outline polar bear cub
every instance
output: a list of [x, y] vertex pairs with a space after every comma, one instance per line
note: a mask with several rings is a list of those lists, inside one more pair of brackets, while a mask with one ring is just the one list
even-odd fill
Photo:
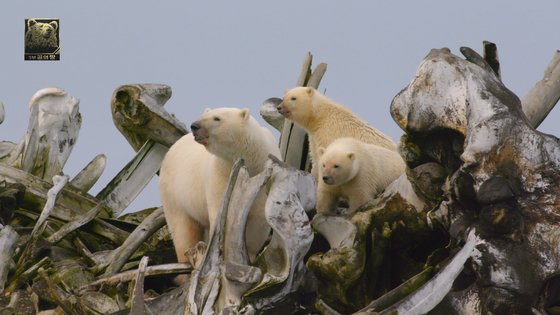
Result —
[[405, 163], [397, 152], [380, 146], [365, 143], [353, 138], [345, 137], [334, 140], [327, 148], [319, 147], [319, 180], [317, 190], [317, 212], [324, 214], [336, 214], [339, 198], [345, 199], [349, 203], [348, 214], [352, 214], [361, 206], [381, 192], [392, 182], [405, 172]]

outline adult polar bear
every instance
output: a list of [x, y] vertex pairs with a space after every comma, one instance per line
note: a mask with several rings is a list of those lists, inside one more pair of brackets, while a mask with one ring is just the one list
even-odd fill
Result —
[[[233, 164], [240, 158], [244, 159], [249, 175], [254, 176], [262, 171], [269, 154], [279, 157], [280, 153], [276, 141], [270, 131], [260, 125], [250, 114], [248, 109], [228, 108], [219, 108], [205, 111], [199, 119], [191, 125], [192, 134], [185, 135], [170, 148], [162, 163], [159, 183], [160, 193], [166, 220], [172, 236], [177, 256], [179, 262], [187, 262], [185, 251], [204, 239], [204, 230], [213, 231], [216, 218], [228, 181]], [[255, 202], [249, 214], [246, 232], [246, 241], [249, 258], [253, 260], [266, 239], [270, 229], [264, 217], [265, 196], [262, 192]]]
[[334, 102], [311, 87], [297, 87], [286, 91], [282, 103], [277, 106], [278, 111], [285, 117], [291, 120], [305, 129], [309, 133], [310, 153], [313, 164], [311, 172], [314, 178], [318, 180], [318, 168], [317, 164], [319, 159], [318, 149], [320, 147], [327, 148], [335, 139], [343, 137], [349, 137], [357, 139], [366, 143], [373, 144], [384, 147], [391, 150], [397, 150], [394, 142], [387, 136], [380, 131], [366, 123], [342, 105], [338, 104]]

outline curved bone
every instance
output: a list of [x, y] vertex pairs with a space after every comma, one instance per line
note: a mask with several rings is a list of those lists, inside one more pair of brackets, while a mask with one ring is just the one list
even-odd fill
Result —
[[[560, 191], [560, 139], [538, 132], [524, 114], [519, 98], [505, 87], [495, 74], [485, 67], [480, 66], [479, 57], [471, 49], [461, 49], [468, 57], [466, 61], [443, 49], [439, 50], [433, 49], [422, 62], [413, 81], [392, 100], [391, 114], [400, 127], [412, 138], [419, 135], [429, 138], [434, 131], [445, 132], [450, 130], [464, 136], [463, 152], [450, 153], [460, 155], [460, 165], [450, 173], [450, 179], [466, 173], [469, 181], [450, 181], [443, 193], [449, 198], [440, 204], [440, 213], [447, 217], [450, 236], [458, 234], [452, 229], [463, 229], [466, 223], [474, 225], [481, 234], [481, 240], [472, 261], [475, 278], [473, 285], [479, 289], [464, 292], [477, 292], [475, 297], [462, 296], [463, 300], [469, 299], [478, 301], [481, 312], [529, 313], [532, 307], [536, 307], [541, 288], [548, 279], [558, 274], [560, 235], [557, 231], [560, 220], [560, 201], [557, 197]], [[456, 194], [461, 191], [470, 191], [467, 196], [477, 196], [469, 203], [461, 202]], [[458, 184], [466, 184], [470, 187], [454, 187]], [[488, 183], [500, 183], [497, 187]], [[455, 302], [459, 299], [454, 293]]]
[[70, 181], [70, 184], [75, 188], [85, 192], [89, 191], [90, 188], [93, 187], [102, 174], [105, 168], [106, 164], [106, 156], [103, 154], [99, 154]]
[[185, 126], [173, 116], [163, 109], [163, 105], [171, 96], [171, 89], [168, 85], [156, 84], [132, 84], [118, 87], [113, 93], [111, 104], [114, 124], [135, 150], [137, 154], [96, 197], [102, 201], [113, 210], [113, 215], [118, 216], [130, 204], [149, 182], [157, 172], [168, 149], [173, 143], [188, 132]]
[[184, 124], [179, 121], [172, 115], [163, 109], [164, 105], [171, 96], [171, 87], [161, 84], [131, 84], [118, 87], [113, 93], [111, 100], [111, 108], [114, 124], [136, 151], [140, 149], [147, 140], [152, 140], [169, 147], [182, 136], [188, 132]]
[[542, 80], [536, 83], [534, 87], [528, 92], [522, 100], [523, 110], [533, 127], [537, 128], [554, 107], [560, 98], [560, 51], [557, 50], [544, 73]]
[[303, 259], [310, 247], [313, 236], [305, 210], [311, 210], [315, 203], [315, 186], [310, 174], [284, 168], [276, 161], [273, 166], [272, 181], [266, 204], [265, 211], [267, 220], [273, 230], [272, 240], [261, 256], [266, 262], [265, 273], [261, 282], [247, 293], [246, 297], [256, 309], [279, 302], [288, 295], [296, 291], [303, 281], [304, 269]]
[[380, 315], [391, 314], [416, 315], [425, 314], [438, 305], [451, 289], [454, 281], [462, 270], [464, 265], [467, 260], [473, 253], [478, 240], [474, 230], [471, 230], [463, 247], [444, 268], [429, 281], [416, 291], [401, 301], [396, 305], [389, 308], [380, 313]]
[[[193, 314], [209, 312], [215, 312], [248, 311], [258, 309], [277, 303], [300, 288], [303, 278], [303, 257], [310, 247], [313, 236], [305, 211], [313, 207], [315, 203], [314, 183], [309, 174], [284, 168], [275, 158], [271, 157], [264, 171], [250, 178], [240, 161], [234, 165], [213, 233], [210, 238], [209, 245], [200, 267], [192, 272], [186, 301], [187, 311]], [[249, 265], [244, 243], [245, 228], [248, 213], [256, 197], [266, 184], [269, 189], [265, 210], [266, 218], [273, 231], [272, 238], [258, 260], [263, 270]]]
[[273, 97], [264, 101], [261, 105], [260, 110], [260, 114], [263, 119], [278, 131], [282, 132], [282, 127], [283, 129], [285, 119], [284, 116], [279, 113], [276, 107], [282, 102], [282, 99]]

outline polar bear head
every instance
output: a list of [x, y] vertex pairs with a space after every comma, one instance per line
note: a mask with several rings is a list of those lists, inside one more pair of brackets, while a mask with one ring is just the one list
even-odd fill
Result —
[[247, 141], [250, 141], [255, 131], [254, 126], [255, 121], [247, 108], [242, 109], [236, 108], [218, 108], [214, 109], [206, 109], [204, 113], [190, 126], [194, 137], [197, 142], [205, 146], [208, 151], [213, 154], [225, 159], [230, 160], [237, 158], [247, 145]]
[[313, 98], [315, 93], [315, 89], [308, 87], [297, 87], [286, 91], [282, 103], [277, 106], [278, 111], [285, 117], [301, 125], [306, 126], [310, 118], [313, 117]]
[[325, 148], [321, 147], [319, 148], [318, 152], [320, 156], [319, 161], [319, 178], [326, 184], [336, 186], [341, 185], [350, 181], [356, 176], [359, 170], [359, 162], [357, 158], [357, 153], [350, 148], [342, 147], [334, 143]]

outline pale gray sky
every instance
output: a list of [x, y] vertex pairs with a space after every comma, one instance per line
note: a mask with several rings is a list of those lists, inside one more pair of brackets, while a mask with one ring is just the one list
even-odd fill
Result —
[[[431, 48], [448, 47], [459, 56], [459, 46], [469, 46], [480, 53], [483, 39], [498, 44], [503, 82], [521, 98], [538, 81], [555, 51], [560, 48], [558, 25], [559, 1], [392, 1], [357, 0], [353, 1], [316, 0], [312, 1], [141, 1], [5, 0], [0, 11], [2, 47], [0, 58], [0, 99], [5, 105], [6, 119], [0, 126], [0, 140], [19, 141], [27, 130], [29, 98], [40, 88], [56, 86], [79, 98], [83, 122], [78, 141], [65, 168], [66, 174], [73, 176], [97, 154], [104, 153], [109, 157], [106, 170], [91, 194], [102, 189], [134, 155], [134, 151], [113, 125], [110, 110], [110, 96], [117, 86], [130, 83], [163, 83], [172, 86], [173, 94], [165, 108], [188, 125], [207, 107], [249, 107], [256, 117], [262, 101], [273, 96], [281, 96], [284, 90], [294, 86], [305, 54], [309, 51], [314, 54], [314, 63], [327, 62], [328, 69], [320, 87], [334, 100], [347, 106], [364, 119], [397, 140], [402, 133], [390, 117], [389, 106], [393, 96], [410, 82], [420, 62]], [[24, 19], [33, 17], [60, 18], [61, 62], [32, 62], [23, 60]], [[160, 204], [156, 178], [127, 210], [134, 211]], [[560, 136], [560, 110], [555, 109], [539, 129], [544, 132]]]

